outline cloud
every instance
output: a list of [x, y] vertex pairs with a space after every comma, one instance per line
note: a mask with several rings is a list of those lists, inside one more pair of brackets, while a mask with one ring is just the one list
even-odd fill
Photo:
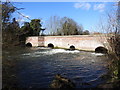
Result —
[[92, 7], [94, 8], [92, 9], [96, 11], [103, 12], [105, 9], [105, 4], [96, 4], [92, 6], [90, 3], [80, 2], [78, 3], [76, 3], [75, 2], [74, 7], [78, 9], [81, 8], [81, 9], [88, 10]]
[[74, 7], [78, 9], [79, 8], [86, 9], [84, 10], [89, 10], [91, 8], [91, 4], [87, 3], [76, 3], [75, 2]]
[[98, 10], [99, 12], [103, 12], [105, 8], [105, 4], [95, 4], [94, 6], [94, 10]]

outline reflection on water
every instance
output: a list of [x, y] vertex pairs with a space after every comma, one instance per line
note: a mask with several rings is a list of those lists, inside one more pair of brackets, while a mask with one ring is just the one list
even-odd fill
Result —
[[40, 48], [28, 48], [20, 50], [15, 51], [17, 52], [12, 51], [10, 51], [14, 53], [7, 52], [5, 53], [9, 53], [7, 58], [13, 58], [17, 59], [17, 71], [18, 83], [18, 87], [29, 88], [47, 88], [52, 80], [55, 78], [53, 77], [57, 74], [60, 74], [71, 79], [75, 83], [78, 88], [91, 87], [95, 87], [99, 84], [106, 81], [99, 77], [102, 75], [108, 72], [106, 68], [108, 60], [104, 54], [98, 54], [91, 52], [87, 52], [75, 50], [76, 51], [70, 51], [62, 49], [56, 49], [42, 48], [38, 47]]

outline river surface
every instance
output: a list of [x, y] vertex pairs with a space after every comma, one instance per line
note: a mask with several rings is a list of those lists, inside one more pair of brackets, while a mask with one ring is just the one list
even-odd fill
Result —
[[109, 61], [105, 54], [90, 52], [80, 51], [76, 50], [72, 51], [61, 49], [53, 49], [38, 47], [34, 48], [30, 48], [18, 49], [16, 48], [5, 51], [4, 52], [5, 57], [6, 59], [15, 60], [17, 61], [16, 68], [17, 82], [17, 86], [23, 88], [48, 88], [53, 79], [56, 74], [61, 74], [61, 75], [70, 79], [75, 83], [77, 88], [93, 88], [102, 83], [106, 80], [100, 77], [108, 72], [107, 67], [108, 61]]

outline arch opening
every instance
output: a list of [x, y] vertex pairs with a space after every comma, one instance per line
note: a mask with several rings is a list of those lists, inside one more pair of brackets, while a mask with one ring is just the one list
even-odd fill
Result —
[[75, 46], [71, 45], [70, 48], [70, 50], [75, 50]]
[[108, 53], [108, 50], [104, 47], [97, 47], [95, 50], [96, 53]]
[[31, 43], [27, 43], [26, 46], [27, 47], [32, 47], [32, 44]]
[[53, 48], [54, 48], [54, 46], [51, 42], [50, 44], [49, 42], [48, 47]]

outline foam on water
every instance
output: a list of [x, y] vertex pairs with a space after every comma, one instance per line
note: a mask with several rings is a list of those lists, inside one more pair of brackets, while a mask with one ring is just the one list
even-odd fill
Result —
[[38, 57], [42, 55], [51, 55], [59, 53], [79, 53], [81, 51], [75, 50], [73, 51], [61, 49], [50, 49], [52, 50], [42, 51], [36, 51], [36, 52], [21, 54], [24, 56]]
[[[37, 57], [47, 55], [51, 55], [59, 53], [74, 53], [72, 54], [76, 53], [80, 53], [80, 51], [78, 50], [73, 50], [73, 51], [62, 49], [47, 49], [44, 51], [37, 51], [29, 53], [25, 53], [21, 55], [26, 56]], [[106, 54], [101, 53], [90, 53], [93, 55], [98, 56], [102, 56]]]
[[106, 55], [102, 53], [90, 53], [97, 56], [101, 56]]
[[24, 53], [26, 54], [21, 54], [27, 56], [31, 55], [31, 53], [30, 53]]
[[81, 51], [76, 50], [70, 51], [70, 50], [58, 49], [52, 49], [52, 52], [55, 53], [77, 53]]

